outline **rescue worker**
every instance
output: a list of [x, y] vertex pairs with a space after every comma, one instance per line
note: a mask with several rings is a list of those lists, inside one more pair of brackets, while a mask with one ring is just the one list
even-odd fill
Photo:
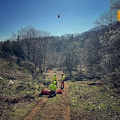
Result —
[[48, 69], [48, 72], [50, 72], [50, 69]]
[[56, 81], [56, 85], [57, 87], [57, 83], [56, 74], [54, 74], [52, 79], [54, 80], [52, 82]]
[[64, 73], [61, 74], [62, 76], [61, 88], [65, 88], [64, 87], [65, 76]]
[[53, 96], [51, 95], [55, 96], [57, 94], [55, 92], [57, 88], [56, 85], [56, 81], [52, 81], [54, 82], [49, 86], [50, 93], [50, 96]]

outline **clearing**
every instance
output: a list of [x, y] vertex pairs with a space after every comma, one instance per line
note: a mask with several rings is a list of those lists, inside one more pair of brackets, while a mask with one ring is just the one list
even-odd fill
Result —
[[[52, 98], [48, 98], [48, 96], [42, 96], [43, 98], [43, 100], [38, 103], [36, 107], [34, 107], [31, 111], [24, 119], [25, 120], [95, 120], [99, 119], [106, 120], [119, 120], [120, 118], [120, 97], [107, 88], [108, 87], [100, 83], [100, 81], [94, 82], [94, 85], [92, 82], [88, 81], [80, 81], [74, 82], [66, 81], [65, 83], [65, 87], [62, 91], [64, 92], [62, 94], [58, 94], [54, 97]], [[53, 73], [56, 73], [58, 81], [58, 88], [60, 87], [61, 71], [56, 71], [56, 69], [54, 69], [54, 70], [46, 74], [50, 74], [50, 77], [52, 77]]]
[[[119, 94], [115, 94], [112, 89], [110, 89], [99, 81], [94, 82], [88, 81], [79, 81], [71, 82], [72, 80], [70, 81], [65, 81], [65, 87], [66, 88], [62, 89], [63, 94], [58, 94], [54, 97], [48, 98], [49, 96], [48, 95], [44, 95], [40, 97], [38, 97], [39, 91], [34, 95], [36, 95], [34, 99], [29, 101], [27, 99], [23, 99], [23, 102], [22, 100], [17, 103], [11, 104], [13, 108], [9, 110], [11, 111], [6, 111], [4, 117], [7, 113], [9, 120], [120, 120], [120, 98]], [[55, 68], [48, 73], [44, 73], [45, 79], [44, 79], [48, 85], [51, 83], [53, 74], [56, 73], [57, 78], [58, 82], [58, 90], [61, 84], [61, 75], [62, 71], [60, 71], [56, 68]], [[44, 89], [48, 89], [46, 85], [45, 84]]]

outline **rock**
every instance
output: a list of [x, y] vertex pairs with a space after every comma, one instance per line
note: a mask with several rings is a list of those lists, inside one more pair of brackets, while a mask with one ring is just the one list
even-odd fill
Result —
[[9, 82], [10, 87], [11, 86], [15, 83], [11, 80]]
[[4, 80], [3, 79], [0, 75], [0, 80]]

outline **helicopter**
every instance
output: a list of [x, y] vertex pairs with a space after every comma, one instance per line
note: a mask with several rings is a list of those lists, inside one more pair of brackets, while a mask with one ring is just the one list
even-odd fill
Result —
[[57, 17], [60, 18], [60, 15], [58, 13]]

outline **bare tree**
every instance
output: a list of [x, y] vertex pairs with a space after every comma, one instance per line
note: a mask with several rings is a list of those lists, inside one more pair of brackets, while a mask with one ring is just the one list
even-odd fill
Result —
[[74, 66], [73, 65], [73, 58], [74, 60], [73, 55], [74, 55], [72, 51], [71, 52], [67, 52], [65, 62], [64, 62], [66, 69], [69, 73], [70, 79], [72, 75], [72, 70]]
[[26, 54], [27, 54], [27, 59], [34, 63], [35, 65], [35, 69], [38, 65], [40, 72], [43, 68], [44, 70], [46, 58], [47, 42], [48, 44], [47, 39], [49, 35], [50, 37], [50, 33], [46, 31], [40, 30], [38, 30], [31, 26], [27, 26], [29, 27], [22, 28], [22, 29], [18, 31], [18, 35], [21, 40], [22, 40]]
[[110, 24], [110, 28], [112, 29], [112, 24], [117, 21], [116, 15], [118, 10], [120, 9], [120, 0], [110, 0], [110, 7], [109, 11], [102, 14], [101, 14], [99, 18], [94, 22], [95, 26], [101, 26], [103, 29], [104, 31], [105, 26]]
[[24, 43], [26, 47], [27, 45], [26, 49], [27, 55], [28, 60], [31, 60], [31, 42], [32, 44], [31, 40], [32, 42], [37, 36], [37, 30], [33, 27], [32, 26], [28, 26], [28, 27], [23, 28], [20, 30], [18, 30], [18, 36], [22, 39], [24, 39]]
[[120, 8], [120, 0], [110, 0], [110, 9], [115, 10], [119, 10]]

